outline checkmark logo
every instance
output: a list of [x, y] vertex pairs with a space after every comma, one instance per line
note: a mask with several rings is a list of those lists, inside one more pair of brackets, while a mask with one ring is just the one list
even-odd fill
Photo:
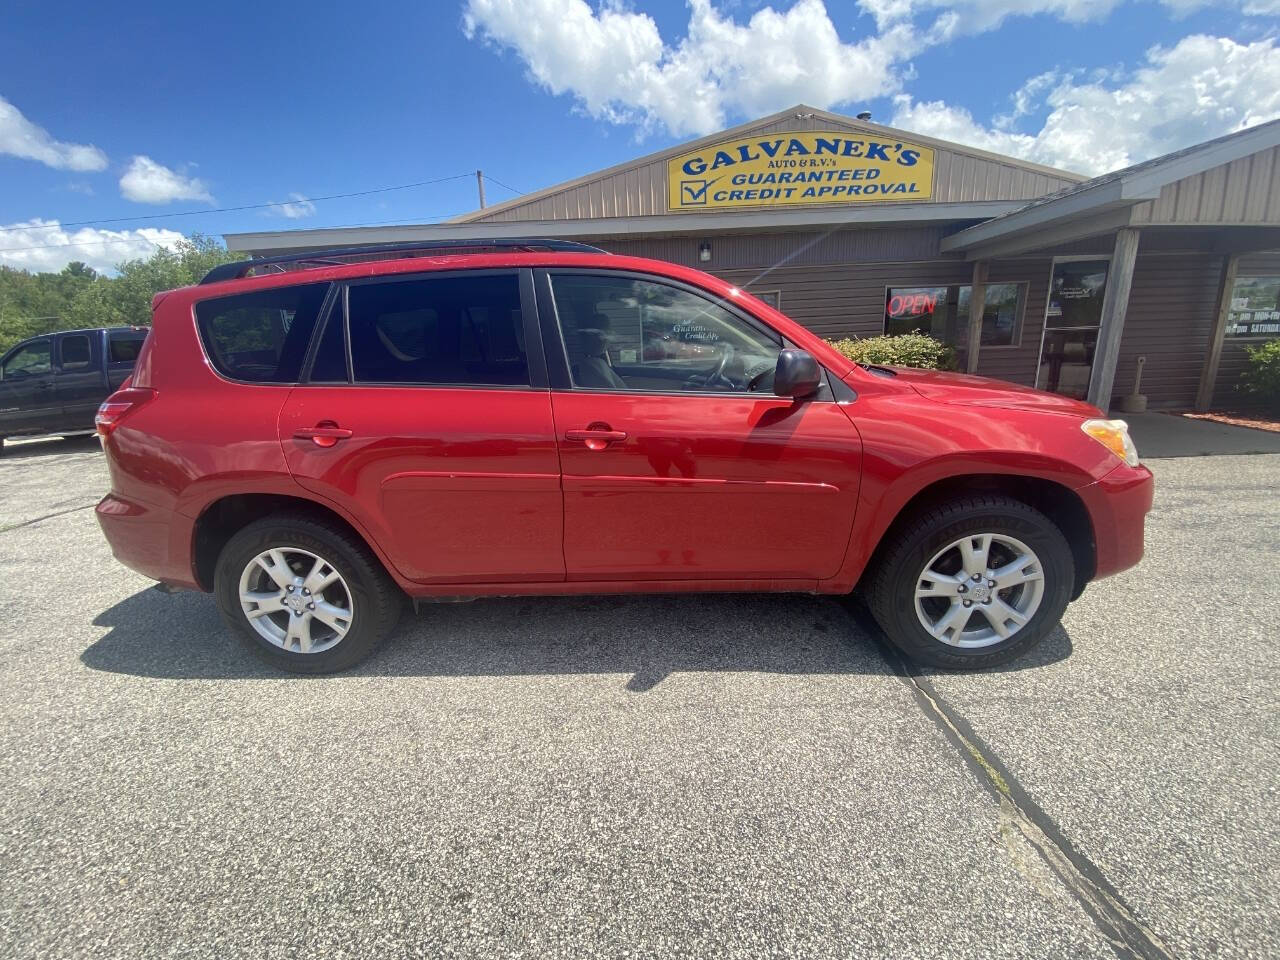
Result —
[[682, 181], [680, 185], [681, 206], [698, 205], [707, 205], [707, 193], [710, 186], [716, 182], [719, 178], [711, 180], [690, 180]]

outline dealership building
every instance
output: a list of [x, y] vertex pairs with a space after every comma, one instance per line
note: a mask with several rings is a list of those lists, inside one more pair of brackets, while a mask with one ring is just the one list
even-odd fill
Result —
[[[1249, 346], [1280, 335], [1280, 121], [1260, 125], [1093, 179], [851, 117], [800, 106], [437, 224], [305, 230], [226, 235], [228, 248], [264, 256], [375, 243], [534, 237], [582, 240], [612, 252], [657, 258], [707, 270], [765, 299], [824, 337], [843, 338], [922, 330], [955, 346], [962, 370], [1090, 399], [1104, 408], [1138, 390], [1154, 408], [1200, 408], [1240, 406], [1236, 386]], [[973, 303], [983, 303], [980, 322], [970, 322]]]

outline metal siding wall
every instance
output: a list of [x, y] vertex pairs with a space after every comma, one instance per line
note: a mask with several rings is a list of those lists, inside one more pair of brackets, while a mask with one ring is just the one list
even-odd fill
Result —
[[1238, 267], [1237, 275], [1241, 277], [1258, 276], [1271, 276], [1280, 275], [1280, 250], [1274, 250], [1244, 255], [1241, 256]]
[[1176, 224], [1184, 225], [1245, 223], [1249, 224], [1280, 223], [1280, 148], [1271, 148], [1164, 186], [1158, 198], [1134, 206], [1131, 222], [1135, 225]]
[[[666, 181], [666, 157], [646, 164], [625, 168], [606, 176], [598, 177], [551, 195], [477, 217], [475, 222], [510, 222], [528, 220], [561, 220], [621, 215], [636, 216], [667, 214]], [[935, 147], [935, 181], [932, 202], [1003, 200], [1028, 200], [1074, 185], [1076, 181], [1030, 170], [1011, 160], [1007, 163]], [[790, 117], [762, 126], [744, 135], [763, 135], [823, 129], [844, 129], [863, 136], [874, 135], [863, 130], [819, 118], [798, 119]]]
[[1224, 259], [1221, 255], [1201, 254], [1156, 255], [1144, 257], [1140, 252], [1136, 265], [1120, 350], [1114, 389], [1115, 396], [1127, 395], [1132, 389], [1139, 354], [1147, 357], [1141, 388], [1153, 407], [1189, 407], [1193, 406], [1211, 334]]
[[780, 291], [782, 311], [824, 338], [874, 336], [883, 333], [885, 287], [890, 286], [925, 286], [968, 282], [972, 275], [970, 264], [953, 261], [886, 262], [782, 267], [753, 282], [758, 273], [750, 270], [714, 270], [717, 275], [752, 292]]
[[[745, 268], [765, 269], [783, 264], [792, 266], [904, 260], [930, 260], [943, 258], [939, 251], [942, 227], [891, 227], [884, 228], [844, 229], [830, 233], [806, 231], [698, 237], [639, 238], [632, 240], [604, 240], [592, 242], [614, 253], [654, 258], [717, 272], [724, 269]], [[697, 260], [698, 245], [704, 239], [711, 243], [713, 259], [709, 264]]]

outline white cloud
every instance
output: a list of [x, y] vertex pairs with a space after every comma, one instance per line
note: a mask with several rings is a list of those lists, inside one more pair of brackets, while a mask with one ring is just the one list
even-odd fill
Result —
[[1159, 0], [1162, 4], [1170, 9], [1174, 16], [1184, 16], [1206, 7], [1213, 6], [1238, 7], [1245, 16], [1272, 16], [1280, 14], [1280, 0]]
[[272, 205], [267, 212], [290, 219], [300, 219], [316, 215], [316, 205], [300, 193], [294, 192], [290, 195], [290, 201]]
[[[1008, 17], [1046, 15], [1071, 23], [1097, 22], [1106, 18], [1126, 0], [859, 0], [859, 6], [873, 17], [882, 30], [936, 11], [941, 11], [934, 26], [942, 35], [974, 34], [997, 28]], [[1280, 0], [1158, 0], [1177, 18], [1207, 6], [1239, 8], [1247, 16], [1265, 16], [1280, 12]]]
[[1105, 17], [1124, 0], [860, 0], [859, 6], [874, 17], [881, 29], [913, 18], [928, 11], [944, 10], [949, 33], [977, 33], [997, 27], [1009, 16], [1047, 14], [1069, 22], [1088, 22]]
[[1145, 65], [1119, 82], [1105, 79], [1083, 82], [1071, 76], [1040, 84], [1037, 77], [1014, 96], [1014, 118], [1032, 111], [1030, 100], [1042, 97], [1049, 112], [1039, 131], [1022, 134], [1008, 128], [1008, 123], [986, 127], [965, 110], [940, 101], [917, 102], [905, 94], [895, 98], [894, 126], [1089, 174], [1097, 174], [1122, 167], [1214, 137], [1280, 117], [1280, 50], [1272, 38], [1245, 45], [1230, 39], [1198, 35], [1187, 37], [1171, 48], [1154, 47], [1147, 51]]
[[126, 199], [141, 203], [163, 204], [179, 200], [191, 200], [212, 203], [213, 199], [202, 180], [187, 177], [143, 155], [135, 155], [118, 183], [122, 194]]
[[57, 220], [36, 218], [0, 227], [0, 264], [36, 272], [56, 272], [70, 262], [81, 261], [102, 272], [112, 272], [117, 264], [126, 260], [149, 257], [159, 247], [174, 248], [184, 237], [182, 233], [166, 229], [146, 228], [127, 230], [109, 230], [86, 227], [70, 230], [63, 228]]
[[652, 17], [609, 4], [596, 11], [583, 0], [468, 0], [464, 13], [464, 32], [517, 52], [535, 81], [556, 95], [570, 93], [589, 115], [615, 123], [635, 123], [646, 129], [661, 126], [674, 135], [707, 134], [726, 125], [728, 115], [759, 115], [803, 101], [823, 106], [887, 95], [900, 89], [902, 77], [895, 67], [924, 42], [905, 24], [852, 43], [842, 42], [822, 0], [798, 0], [785, 12], [763, 7], [744, 26], [718, 11], [709, 0], [692, 0], [687, 36], [674, 47], [664, 42]]
[[108, 162], [106, 154], [95, 146], [55, 140], [46, 130], [27, 119], [17, 107], [0, 96], [0, 153], [39, 162], [53, 168], [80, 171], [99, 171], [106, 168]]

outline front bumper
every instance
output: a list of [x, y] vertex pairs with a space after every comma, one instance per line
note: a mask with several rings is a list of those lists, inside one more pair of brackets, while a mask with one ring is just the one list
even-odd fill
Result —
[[1145, 466], [1131, 467], [1122, 464], [1099, 480], [1077, 490], [1091, 517], [1094, 532], [1096, 560], [1094, 578], [1100, 578], [1114, 574], [1136, 565], [1143, 557], [1145, 517], [1152, 507], [1154, 493], [1154, 476]]
[[200, 590], [193, 573], [191, 545], [194, 521], [178, 513], [109, 494], [98, 503], [95, 512], [101, 528], [114, 556], [122, 563], [145, 576], [178, 587]]

